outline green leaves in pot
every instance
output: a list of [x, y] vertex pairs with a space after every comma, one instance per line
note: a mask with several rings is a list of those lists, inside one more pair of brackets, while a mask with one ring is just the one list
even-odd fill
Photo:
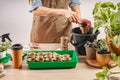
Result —
[[89, 47], [93, 48], [99, 52], [100, 54], [104, 54], [109, 53], [109, 50], [107, 44], [106, 45], [105, 39], [97, 39], [99, 40], [95, 40], [92, 42], [87, 41], [85, 45], [83, 46], [88, 47]]

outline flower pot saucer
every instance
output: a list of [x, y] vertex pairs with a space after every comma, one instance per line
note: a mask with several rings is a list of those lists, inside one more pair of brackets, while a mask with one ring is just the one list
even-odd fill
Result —
[[[86, 60], [87, 64], [93, 67], [98, 68], [102, 68], [103, 66], [98, 63], [97, 60]], [[110, 61], [106, 66], [106, 67], [111, 68], [112, 68], [118, 65], [117, 62], [117, 61], [110, 60]]]

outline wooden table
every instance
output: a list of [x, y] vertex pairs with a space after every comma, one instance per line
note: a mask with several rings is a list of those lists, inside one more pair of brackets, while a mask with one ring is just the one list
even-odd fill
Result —
[[[95, 75], [97, 71], [98, 72], [103, 70], [101, 69], [99, 69], [91, 67], [90, 66], [86, 64], [85, 60], [85, 56], [80, 56], [79, 54], [79, 62], [76, 67], [77, 68], [67, 69], [52, 69], [36, 70], [32, 70], [28, 69], [28, 67], [26, 63], [24, 61], [23, 64], [22, 69], [13, 69], [13, 67], [12, 62], [7, 63], [5, 66], [5, 70], [7, 71], [5, 76], [1, 78], [0, 79], [1, 80], [97, 80]], [[40, 44], [42, 50], [43, 49], [47, 49], [45, 50], [52, 49], [56, 49], [60, 48], [60, 44], [55, 43], [53, 44]], [[110, 70], [114, 71], [118, 71], [119, 70], [120, 72], [120, 68], [116, 67], [115, 67]], [[118, 78], [114, 80], [120, 80], [120, 74], [114, 75], [114, 76]], [[69, 49], [74, 49], [74, 47], [73, 46], [69, 44]]]

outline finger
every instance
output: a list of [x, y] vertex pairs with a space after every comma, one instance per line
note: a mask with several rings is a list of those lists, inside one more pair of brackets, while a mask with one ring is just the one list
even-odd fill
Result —
[[81, 19], [81, 22], [89, 23], [92, 22], [86, 19]]
[[80, 20], [77, 14], [76, 16], [76, 21], [77, 19], [76, 23], [78, 23], [78, 24], [82, 22]]
[[76, 20], [73, 14], [69, 17], [72, 19], [72, 22], [76, 22]]
[[79, 23], [78, 24], [81, 22], [77, 13], [75, 13], [73, 14], [75, 23]]
[[82, 24], [84, 21], [87, 25], [87, 27], [91, 27], [91, 21], [90, 21], [86, 19], [81, 19]]
[[70, 14], [69, 14], [72, 20], [72, 22], [76, 22], [75, 23], [77, 22], [76, 15], [75, 17], [76, 13], [72, 11], [71, 10]]
[[69, 19], [70, 15], [69, 14], [65, 14], [65, 17]]
[[81, 26], [79, 27], [82, 32], [83, 28], [83, 27]]
[[87, 25], [87, 27], [91, 27], [91, 22], [88, 21], [84, 23], [88, 24]]
[[78, 23], [78, 19], [77, 15], [73, 15], [74, 19], [74, 22], [77, 24]]
[[87, 27], [91, 27], [91, 23], [87, 23]]
[[68, 18], [70, 22], [73, 22], [71, 17]]

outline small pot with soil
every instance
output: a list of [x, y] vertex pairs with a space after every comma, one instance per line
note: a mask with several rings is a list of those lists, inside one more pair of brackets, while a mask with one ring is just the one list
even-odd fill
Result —
[[98, 52], [97, 50], [96, 55], [97, 62], [102, 66], [104, 66], [108, 65], [108, 64], [110, 60], [110, 52], [107, 52], [103, 54]]
[[105, 66], [109, 63], [110, 59], [110, 52], [106, 43], [104, 39], [101, 39], [97, 41], [97, 45], [98, 45], [96, 48], [97, 52], [96, 50], [96, 59], [98, 63], [102, 66]]

